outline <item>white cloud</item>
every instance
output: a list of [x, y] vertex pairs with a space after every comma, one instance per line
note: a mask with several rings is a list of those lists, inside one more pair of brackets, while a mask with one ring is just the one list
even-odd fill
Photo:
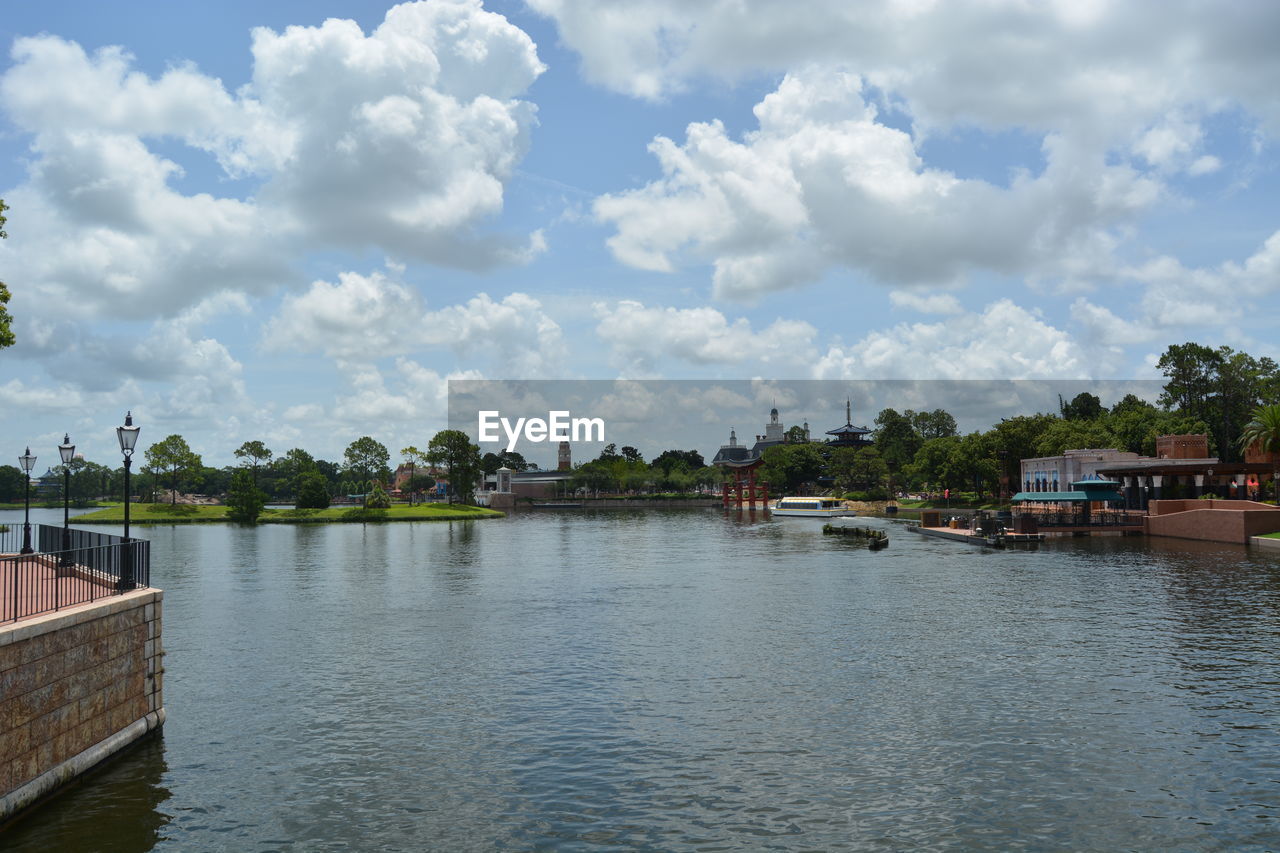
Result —
[[383, 357], [434, 349], [450, 349], [461, 358], [486, 361], [498, 372], [528, 378], [553, 375], [564, 366], [565, 348], [561, 327], [544, 311], [539, 301], [523, 293], [512, 293], [497, 302], [484, 292], [461, 304], [429, 311], [416, 291], [377, 272], [367, 276], [345, 271], [336, 284], [317, 280], [306, 293], [287, 297], [264, 331], [265, 346], [272, 351], [320, 352], [339, 360], [370, 362]]
[[786, 72], [811, 61], [846, 64], [904, 104], [917, 121], [932, 126], [968, 125], [1029, 127], [1045, 133], [1071, 126], [1086, 134], [1114, 134], [1116, 139], [1130, 139], [1186, 106], [1214, 109], [1230, 98], [1265, 118], [1273, 127], [1280, 123], [1280, 94], [1270, 82], [1280, 75], [1280, 61], [1268, 36], [1280, 29], [1280, 9], [1256, 3], [1227, 8], [1184, 0], [1158, 4], [1057, 2], [931, 2], [814, 0], [799, 8], [766, 0], [635, 0], [622, 8], [592, 0], [529, 0], [531, 6], [556, 21], [562, 41], [580, 54], [586, 77], [609, 88], [646, 98], [659, 98], [684, 89], [701, 77], [739, 78], [754, 74]]
[[[378, 246], [406, 258], [474, 268], [526, 261], [545, 246], [540, 233], [525, 237], [481, 233], [478, 226], [501, 210], [504, 184], [525, 151], [535, 109], [519, 97], [544, 69], [528, 36], [474, 0], [437, 0], [395, 6], [367, 37], [354, 22], [331, 19], [320, 26], [253, 31], [253, 81], [235, 93], [187, 64], [153, 78], [134, 70], [132, 56], [113, 46], [89, 55], [78, 45], [52, 36], [21, 38], [14, 43], [12, 65], [0, 79], [0, 103], [20, 131], [32, 135], [29, 179], [3, 195], [22, 216], [22, 227], [0, 256], [9, 276], [24, 283], [13, 304], [24, 316], [40, 321], [49, 303], [82, 315], [171, 316], [220, 289], [259, 294], [296, 279], [291, 260], [300, 249]], [[170, 139], [189, 146], [183, 155], [214, 157], [229, 178], [248, 178], [252, 185], [231, 185], [240, 197], [187, 194], [177, 188], [182, 166], [157, 152]]]
[[907, 290], [894, 290], [889, 293], [890, 301], [894, 307], [902, 308], [928, 314], [954, 315], [961, 313], [963, 309], [957, 297], [948, 293], [926, 293]]
[[1260, 249], [1242, 263], [1229, 261], [1215, 267], [1189, 268], [1173, 257], [1162, 256], [1123, 271], [1126, 276], [1144, 285], [1142, 308], [1145, 323], [1160, 329], [1197, 327], [1235, 324], [1263, 298], [1280, 292], [1280, 231], [1269, 236]]
[[1159, 196], [1160, 185], [1122, 164], [1108, 164], [1104, 156], [1056, 135], [1045, 139], [1046, 168], [1039, 176], [1020, 175], [1006, 188], [925, 166], [910, 135], [878, 122], [875, 108], [863, 101], [860, 78], [847, 72], [811, 68], [790, 75], [755, 108], [760, 128], [735, 143], [719, 122], [691, 124], [684, 146], [660, 137], [650, 147], [661, 163], [663, 177], [638, 190], [602, 196], [595, 202], [596, 217], [618, 228], [608, 243], [618, 260], [644, 269], [669, 270], [677, 266], [682, 252], [714, 263], [714, 292], [718, 297], [747, 298], [812, 281], [831, 266], [843, 265], [895, 284], [951, 283], [978, 269], [1025, 276], [1084, 277], [1110, 269], [1115, 227], [1151, 205]]
[[373, 359], [412, 348], [423, 331], [419, 323], [425, 308], [415, 291], [376, 272], [366, 277], [353, 272], [342, 272], [336, 284], [320, 280], [313, 282], [309, 290], [301, 294], [286, 296], [278, 312], [268, 323], [264, 332], [265, 346], [273, 351], [321, 352], [336, 358]]
[[1157, 336], [1155, 330], [1143, 323], [1124, 320], [1106, 307], [1094, 304], [1083, 297], [1079, 297], [1071, 304], [1070, 313], [1072, 320], [1084, 328], [1088, 339], [1101, 345], [1111, 348], [1116, 352], [1125, 347], [1149, 342]]
[[781, 319], [756, 332], [745, 317], [730, 321], [720, 312], [710, 307], [683, 309], [669, 307], [647, 307], [638, 301], [624, 300], [615, 304], [597, 303], [594, 308], [598, 322], [596, 333], [612, 350], [611, 363], [629, 377], [651, 374], [661, 359], [670, 358], [696, 365], [723, 364], [727, 365], [762, 364], [775, 366], [803, 364], [813, 352], [813, 340], [818, 330], [806, 322]]
[[543, 310], [539, 301], [523, 293], [513, 293], [496, 302], [484, 292], [466, 302], [429, 313], [423, 318], [423, 333], [429, 340], [450, 346], [458, 355], [469, 357], [486, 356], [494, 361], [499, 370], [513, 376], [527, 378], [554, 376], [563, 366], [566, 351], [560, 326]]
[[966, 313], [935, 324], [901, 324], [886, 330], [872, 332], [850, 346], [833, 345], [816, 363], [814, 378], [901, 379], [987, 379], [1082, 378], [1108, 372], [1109, 366], [1093, 363], [1071, 335], [1046, 323], [1041, 317], [1003, 298], [986, 307], [981, 313]]

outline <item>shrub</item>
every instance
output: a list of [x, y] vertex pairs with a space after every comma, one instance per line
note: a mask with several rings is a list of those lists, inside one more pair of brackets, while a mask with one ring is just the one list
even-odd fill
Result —
[[890, 499], [887, 490], [878, 487], [864, 491], [853, 491], [849, 492], [844, 495], [844, 500], [855, 501], [881, 501]]
[[366, 499], [365, 504], [368, 509], [389, 509], [391, 505], [391, 500], [381, 485], [376, 482]]

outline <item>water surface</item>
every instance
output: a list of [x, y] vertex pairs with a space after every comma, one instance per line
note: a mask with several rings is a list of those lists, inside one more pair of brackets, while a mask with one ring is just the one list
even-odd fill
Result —
[[534, 514], [485, 522], [314, 526], [177, 526], [139, 529], [153, 541], [153, 583], [165, 589], [165, 700], [169, 717], [164, 733], [0, 836], [5, 850], [514, 850], [1115, 849], [1248, 850], [1280, 847], [1280, 559], [1241, 548], [1138, 538], [1063, 539], [1036, 552], [998, 551], [914, 536], [889, 520], [891, 546], [877, 553], [820, 533], [821, 522], [692, 511]]

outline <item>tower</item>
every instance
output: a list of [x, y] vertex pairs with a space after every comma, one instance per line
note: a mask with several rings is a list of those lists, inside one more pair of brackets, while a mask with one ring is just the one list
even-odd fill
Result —
[[568, 471], [572, 469], [570, 443], [567, 441], [561, 441], [558, 446], [558, 471]]

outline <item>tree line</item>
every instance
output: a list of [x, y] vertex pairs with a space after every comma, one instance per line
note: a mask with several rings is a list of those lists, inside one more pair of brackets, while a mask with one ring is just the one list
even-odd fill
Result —
[[960, 435], [953, 417], [942, 409], [926, 412], [883, 410], [876, 417], [871, 448], [839, 448], [796, 440], [765, 451], [759, 476], [776, 492], [793, 492], [807, 483], [867, 500], [887, 497], [899, 491], [972, 491], [976, 497], [998, 494], [1002, 478], [1006, 478], [1011, 492], [1020, 491], [1020, 460], [1056, 456], [1069, 449], [1108, 448], [1155, 456], [1157, 436], [1171, 434], [1206, 434], [1210, 453], [1226, 462], [1241, 462], [1249, 445], [1280, 451], [1280, 370], [1272, 358], [1257, 358], [1223, 345], [1215, 349], [1192, 343], [1170, 346], [1156, 364], [1167, 380], [1155, 403], [1129, 394], [1107, 409], [1097, 396], [1083, 391], [1070, 400], [1059, 400], [1058, 412], [1022, 415], [1001, 420], [989, 429]]

